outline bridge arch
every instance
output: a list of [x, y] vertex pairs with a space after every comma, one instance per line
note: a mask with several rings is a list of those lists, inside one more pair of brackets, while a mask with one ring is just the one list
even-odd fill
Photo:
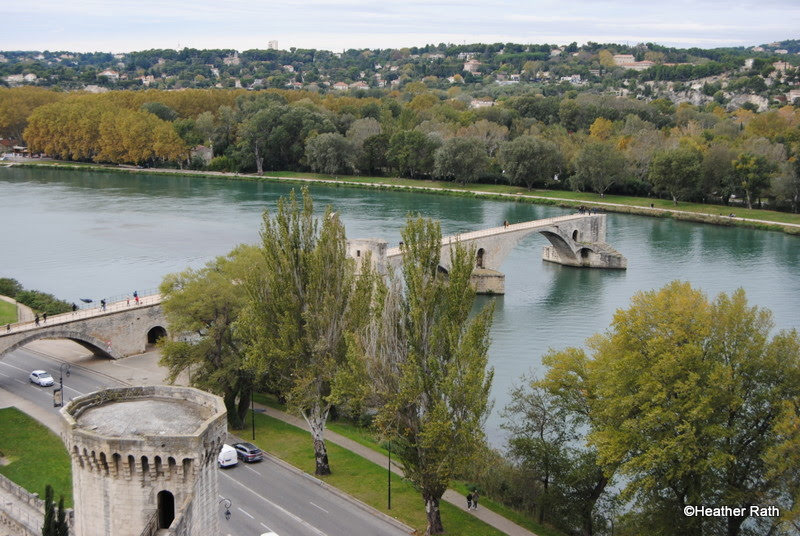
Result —
[[122, 357], [112, 346], [110, 342], [76, 331], [65, 329], [47, 329], [45, 330], [33, 330], [29, 335], [22, 338], [13, 344], [4, 349], [0, 350], [0, 358], [13, 351], [25, 345], [37, 340], [48, 339], [67, 339], [77, 343], [98, 355], [115, 359]]
[[167, 336], [167, 331], [164, 327], [160, 325], [156, 325], [147, 331], [147, 344], [150, 345], [155, 344], [162, 338]]
[[551, 244], [562, 258], [573, 260], [577, 260], [576, 252], [572, 248], [569, 242], [557, 231], [553, 229], [547, 229], [539, 231]]

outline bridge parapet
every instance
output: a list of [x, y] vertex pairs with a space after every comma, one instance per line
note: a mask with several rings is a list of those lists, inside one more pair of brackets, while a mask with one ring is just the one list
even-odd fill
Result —
[[99, 355], [110, 357], [115, 359], [144, 352], [148, 343], [153, 342], [155, 337], [166, 334], [166, 323], [161, 306], [161, 296], [157, 294], [140, 297], [138, 306], [134, 300], [124, 300], [107, 304], [105, 308], [84, 309], [48, 317], [45, 322], [42, 318], [38, 325], [34, 322], [14, 324], [0, 329], [0, 357], [24, 345], [39, 339], [68, 339], [84, 346]]

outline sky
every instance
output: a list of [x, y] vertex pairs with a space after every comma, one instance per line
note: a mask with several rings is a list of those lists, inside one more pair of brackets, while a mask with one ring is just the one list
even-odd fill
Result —
[[800, 38], [800, 0], [622, 0], [605, 2], [589, 0], [400, 0], [307, 0], [299, 3], [285, 0], [30, 0], [23, 2], [0, 0], [0, 50], [49, 50], [123, 52], [156, 48], [196, 48], [265, 49], [270, 40], [277, 40], [280, 48], [312, 48], [339, 51], [349, 48], [397, 48], [443, 43], [455, 44], [509, 42], [532, 44], [561, 44], [593, 42], [631, 44], [653, 42], [668, 46], [712, 48], [726, 46], [751, 46], [786, 39]]

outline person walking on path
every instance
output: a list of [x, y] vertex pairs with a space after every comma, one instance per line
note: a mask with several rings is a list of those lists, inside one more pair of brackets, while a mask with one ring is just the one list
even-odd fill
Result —
[[72, 311], [73, 313], [77, 311], [77, 305], [73, 302], [71, 306], [72, 307]]
[[135, 290], [133, 293], [134, 300], [136, 305], [139, 305], [139, 299], [138, 292]]
[[36, 313], [35, 316], [34, 323], [35, 321], [35, 326], [39, 326], [40, 324], [40, 319], [38, 313]]
[[473, 497], [471, 493], [468, 493], [466, 496], [467, 504], [467, 508], [468, 510], [472, 509], [472, 505]]
[[106, 310], [106, 301], [105, 299], [101, 299], [101, 310], [104, 311]]
[[43, 320], [43, 324], [44, 322], [46, 325], [47, 318], [47, 314], [45, 311], [42, 315]]
[[472, 510], [477, 510], [479, 494], [477, 490], [475, 490], [472, 495]]

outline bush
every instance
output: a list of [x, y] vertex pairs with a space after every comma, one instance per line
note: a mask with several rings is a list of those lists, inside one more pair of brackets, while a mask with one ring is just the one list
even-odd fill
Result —
[[56, 298], [51, 294], [33, 290], [23, 290], [15, 296], [17, 301], [25, 305], [38, 312], [44, 312], [51, 315], [67, 312], [71, 310], [71, 304]]
[[237, 163], [231, 158], [227, 156], [219, 156], [213, 158], [208, 165], [206, 169], [213, 171], [232, 172], [237, 170]]
[[16, 298], [17, 294], [23, 291], [23, 287], [17, 280], [10, 278], [0, 278], [0, 295], [6, 296], [12, 298]]

